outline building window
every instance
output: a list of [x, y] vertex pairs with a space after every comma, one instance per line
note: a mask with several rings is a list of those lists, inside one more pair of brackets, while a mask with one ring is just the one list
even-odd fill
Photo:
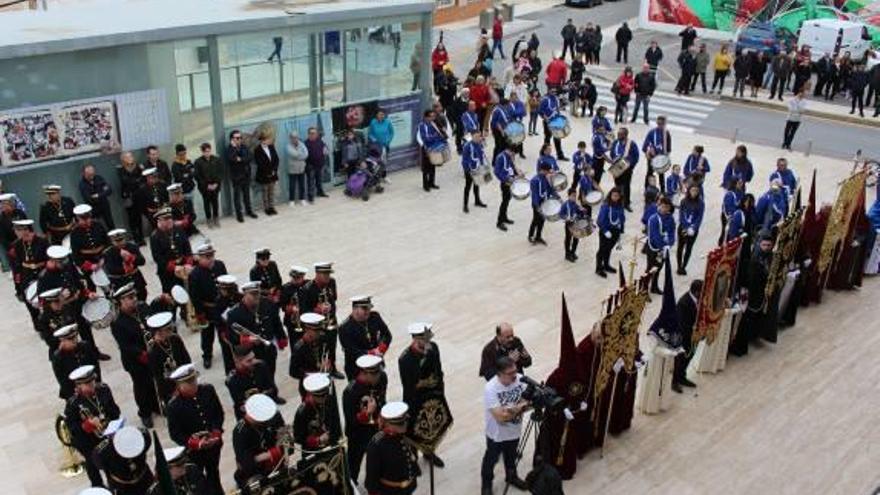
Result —
[[[455, 5], [456, 1], [457, 0], [436, 0], [436, 5], [438, 9], [447, 8]], [[463, 0], [459, 0], [460, 2]]]
[[373, 25], [347, 31], [345, 57], [346, 55], [346, 100], [350, 102], [376, 98], [384, 98], [404, 95], [413, 91], [413, 79], [417, 74], [420, 61], [419, 44], [421, 37], [421, 23], [419, 21]]

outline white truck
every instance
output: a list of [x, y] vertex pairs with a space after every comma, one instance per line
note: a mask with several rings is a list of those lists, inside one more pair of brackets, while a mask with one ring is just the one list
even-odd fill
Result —
[[818, 19], [804, 21], [799, 31], [798, 44], [799, 49], [805, 45], [810, 47], [812, 60], [816, 61], [826, 54], [833, 59], [849, 51], [853, 60], [860, 60], [871, 45], [866, 29], [861, 23], [835, 19]]

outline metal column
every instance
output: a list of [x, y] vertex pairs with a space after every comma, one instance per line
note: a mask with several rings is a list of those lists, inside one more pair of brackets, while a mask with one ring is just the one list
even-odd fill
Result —
[[422, 93], [422, 100], [423, 108], [426, 109], [430, 107], [432, 103], [433, 93], [433, 80], [431, 68], [432, 25], [433, 13], [423, 13], [421, 21], [421, 40], [420, 69], [419, 82]]
[[[208, 65], [209, 84], [211, 96], [211, 110], [215, 148], [215, 154], [219, 157], [223, 157], [228, 143], [225, 133], [225, 124], [221, 83], [218, 40], [216, 35], [209, 35], [207, 39]], [[222, 215], [228, 215], [232, 214], [232, 189], [227, 167], [224, 167], [224, 193], [220, 195]]]
[[309, 83], [310, 108], [314, 110], [319, 108], [319, 99], [318, 92], [320, 89], [318, 83], [318, 72], [317, 63], [318, 59], [317, 50], [317, 34], [309, 34], [308, 49]]

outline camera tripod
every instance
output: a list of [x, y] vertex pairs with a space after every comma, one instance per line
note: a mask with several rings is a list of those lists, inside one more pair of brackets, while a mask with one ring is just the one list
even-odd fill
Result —
[[[536, 453], [540, 447], [539, 441], [541, 428], [544, 418], [544, 414], [543, 410], [537, 408], [532, 411], [523, 433], [520, 438], [517, 448], [514, 462], [513, 471], [516, 472], [516, 469], [522, 457], [530, 437], [534, 434], [535, 442], [535, 447]], [[507, 495], [510, 485], [510, 481], [506, 479], [504, 489], [501, 495]]]

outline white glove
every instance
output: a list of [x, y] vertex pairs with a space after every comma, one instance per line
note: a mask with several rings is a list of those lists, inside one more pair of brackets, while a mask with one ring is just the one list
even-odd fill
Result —
[[564, 415], [568, 421], [572, 421], [574, 419], [574, 415], [573, 414], [570, 410], [569, 408], [565, 408], [563, 412], [564, 412]]
[[808, 258], [804, 260], [803, 263], [804, 268], [809, 268], [812, 264], [812, 259], [810, 258]]
[[588, 409], [588, 405], [585, 401], [581, 401], [580, 405], [580, 409], [581, 411], [585, 411]]
[[604, 234], [604, 237], [607, 239], [611, 239], [612, 237], [612, 233], [610, 231], [606, 231]]
[[688, 228], [687, 230], [687, 234], [690, 238], [691, 237], [695, 236], [695, 230], [692, 228]]
[[624, 362], [622, 358], [618, 358], [618, 360], [614, 363], [613, 368], [613, 369], [615, 373], [619, 373], [624, 367]]

